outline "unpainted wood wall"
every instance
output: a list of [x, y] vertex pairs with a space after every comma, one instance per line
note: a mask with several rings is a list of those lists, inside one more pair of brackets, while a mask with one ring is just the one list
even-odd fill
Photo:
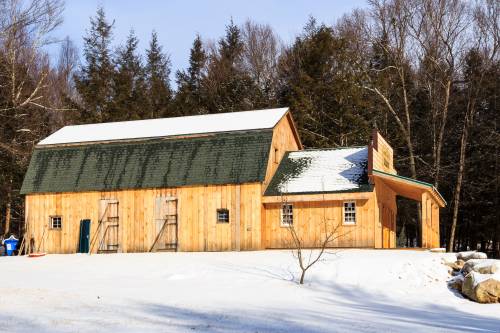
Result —
[[374, 200], [375, 210], [374, 218], [375, 228], [375, 248], [396, 248], [396, 218], [397, 212], [396, 193], [383, 182], [379, 180], [375, 180]]
[[[98, 224], [99, 204], [101, 199], [116, 199], [119, 204], [119, 225], [118, 235], [121, 252], [143, 252], [149, 250], [156, 236], [155, 213], [155, 201], [157, 197], [176, 197], [178, 201], [178, 238], [180, 251], [203, 251], [254, 250], [262, 248], [261, 239], [261, 183], [252, 184], [199, 186], [165, 189], [150, 189], [96, 192], [61, 193], [53, 194], [31, 194], [26, 196], [26, 220], [28, 228], [28, 236], [34, 239], [36, 248], [41, 245], [40, 250], [50, 253], [75, 253], [78, 245], [80, 219], [91, 219], [91, 239], [95, 234]], [[216, 209], [225, 208], [230, 211], [230, 223], [216, 223]], [[49, 230], [49, 218], [56, 215], [62, 217], [62, 230]], [[91, 249], [96, 252], [97, 244]]]
[[[294, 227], [298, 235], [302, 238], [303, 246], [308, 247], [318, 247], [325, 234], [325, 222], [329, 231], [338, 227], [336, 235], [339, 237], [330, 244], [331, 247], [375, 247], [374, 241], [375, 227], [373, 216], [374, 216], [374, 200], [372, 196], [370, 199], [345, 199], [349, 201], [355, 200], [356, 204], [356, 225], [343, 225], [343, 200], [330, 201], [298, 202], [290, 202], [293, 206], [293, 215]], [[266, 248], [287, 248], [291, 246], [291, 236], [289, 228], [281, 225], [281, 203], [266, 203], [265, 206], [264, 235], [263, 233], [264, 243]]]
[[428, 193], [424, 192], [422, 195], [421, 207], [422, 211], [422, 224], [421, 228], [422, 242], [422, 248], [436, 248], [440, 247], [440, 241], [439, 218], [439, 208], [438, 204], [434, 201]]

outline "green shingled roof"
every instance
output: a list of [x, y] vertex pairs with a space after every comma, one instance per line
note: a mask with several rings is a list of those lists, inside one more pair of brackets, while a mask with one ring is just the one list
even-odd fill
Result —
[[157, 139], [137, 142], [89, 144], [59, 147], [35, 147], [21, 190], [21, 194], [51, 192], [64, 192], [93, 191], [125, 189], [174, 187], [190, 185], [231, 184], [254, 182], [260, 182], [264, 180], [272, 137], [272, 130], [231, 133], [220, 133], [202, 137], [170, 139]]

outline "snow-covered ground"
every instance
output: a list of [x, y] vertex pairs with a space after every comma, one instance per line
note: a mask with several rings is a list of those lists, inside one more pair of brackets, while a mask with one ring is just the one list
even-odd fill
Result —
[[451, 256], [423, 251], [343, 250], [335, 254], [326, 255], [326, 260], [313, 267], [306, 277], [306, 285], [298, 285], [294, 280], [297, 276], [296, 264], [289, 251], [234, 252], [220, 253], [176, 253], [89, 255], [51, 255], [35, 259], [20, 257], [0, 257], [0, 326], [2, 332], [228, 332], [452, 332], [500, 332], [500, 304], [482, 305], [468, 301], [447, 288], [447, 268], [441, 264], [442, 258]]

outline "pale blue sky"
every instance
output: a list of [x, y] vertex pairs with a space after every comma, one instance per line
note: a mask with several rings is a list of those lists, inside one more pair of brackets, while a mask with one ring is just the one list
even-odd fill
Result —
[[[140, 40], [140, 46], [141, 52], [147, 47], [152, 29], [156, 30], [159, 36], [159, 40], [165, 52], [170, 55], [173, 72], [186, 67], [188, 62], [189, 50], [197, 32], [201, 35], [204, 40], [218, 38], [224, 34], [225, 27], [232, 17], [236, 24], [243, 23], [247, 18], [260, 23], [267, 23], [271, 25], [283, 41], [288, 42], [301, 32], [310, 15], [314, 16], [320, 22], [331, 24], [338, 18], [356, 8], [366, 6], [366, 0], [259, 0], [247, 1], [225, 0], [191, 0], [187, 1], [175, 0], [67, 0], [64, 15], [64, 23], [55, 32], [55, 36], [62, 38], [68, 36], [75, 42], [81, 53], [83, 38], [86, 30], [89, 26], [89, 17], [94, 16], [98, 6], [103, 6], [109, 20], [115, 20], [114, 31], [114, 45], [122, 44], [132, 27]], [[52, 45], [49, 49], [51, 56], [57, 56], [58, 47]]]

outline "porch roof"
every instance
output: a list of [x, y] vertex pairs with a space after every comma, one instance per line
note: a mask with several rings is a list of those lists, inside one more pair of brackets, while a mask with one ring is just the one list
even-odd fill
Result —
[[379, 170], [373, 169], [370, 177], [381, 180], [398, 195], [417, 201], [422, 201], [422, 194], [426, 192], [437, 202], [440, 207], [443, 207], [447, 205], [446, 201], [439, 192], [432, 184], [410, 178], [384, 172]]

